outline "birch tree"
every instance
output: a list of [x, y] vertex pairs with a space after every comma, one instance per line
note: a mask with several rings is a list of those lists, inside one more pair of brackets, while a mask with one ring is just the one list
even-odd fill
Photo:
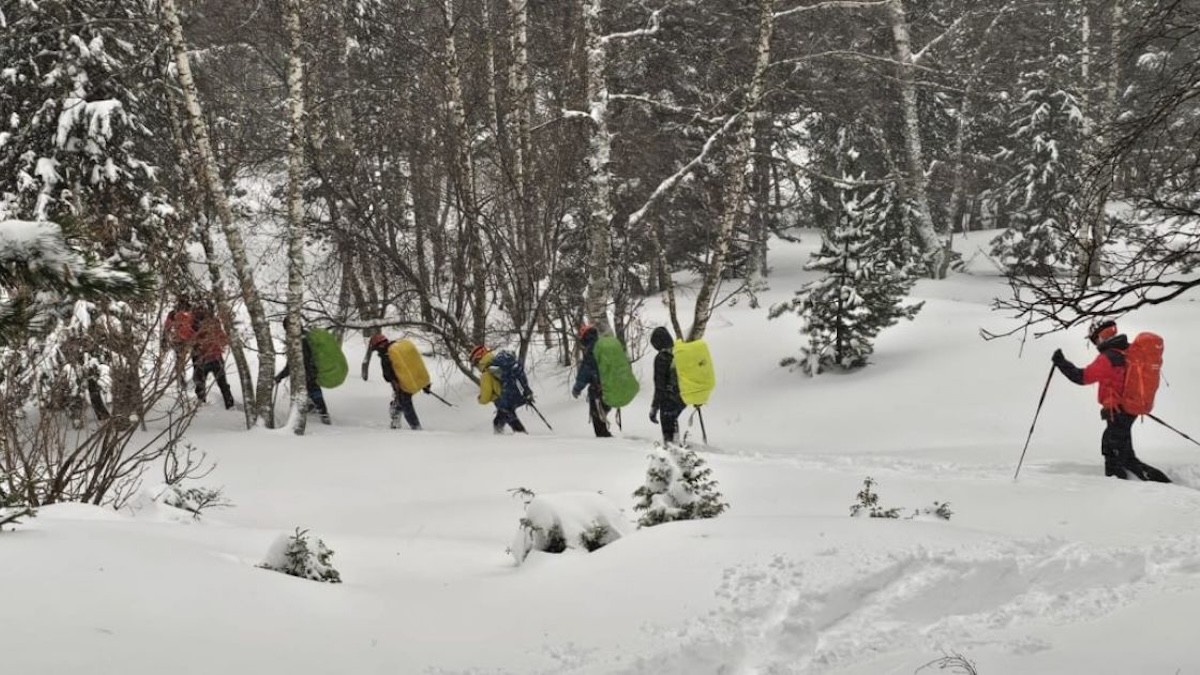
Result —
[[[162, 0], [161, 7], [175, 63], [175, 75], [179, 83], [201, 171], [201, 181], [205, 186], [211, 199], [233, 260], [234, 269], [255, 336], [258, 349], [258, 375], [254, 402], [255, 418], [269, 428], [274, 426], [273, 401], [274, 349], [264, 307], [257, 287], [240, 228], [235, 221], [211, 144], [207, 121], [204, 116], [192, 70], [186, 41], [175, 0]], [[252, 407], [248, 395], [246, 405]]]
[[725, 260], [735, 228], [743, 214], [743, 204], [746, 194], [748, 164], [753, 140], [753, 134], [766, 89], [767, 68], [770, 64], [771, 44], [775, 21], [774, 0], [758, 0], [759, 20], [756, 56], [750, 82], [731, 150], [723, 202], [716, 243], [696, 297], [693, 321], [688, 333], [687, 340], [698, 340], [703, 338], [707, 324], [711, 317], [715, 295], [724, 267]]
[[288, 148], [287, 220], [288, 226], [287, 355], [290, 365], [290, 380], [291, 402], [288, 420], [295, 434], [303, 436], [306, 426], [307, 389], [306, 372], [303, 363], [301, 307], [304, 299], [304, 204], [302, 190], [305, 173], [303, 146], [304, 126], [304, 41], [301, 29], [301, 0], [284, 0], [284, 20], [288, 41], [287, 85], [289, 121]]

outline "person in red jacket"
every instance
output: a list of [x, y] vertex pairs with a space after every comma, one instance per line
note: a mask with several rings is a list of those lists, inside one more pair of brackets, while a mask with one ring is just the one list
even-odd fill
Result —
[[224, 354], [228, 344], [228, 337], [221, 325], [219, 318], [208, 307], [202, 307], [194, 313], [195, 336], [192, 356], [193, 360], [193, 378], [197, 397], [202, 404], [206, 401], [205, 385], [209, 372], [213, 375], [222, 397], [226, 409], [232, 409], [235, 403], [225, 372]]
[[195, 341], [195, 322], [190, 300], [185, 296], [180, 296], [177, 300], [176, 306], [168, 313], [164, 323], [160, 344], [163, 349], [170, 348], [174, 356], [174, 366], [181, 390], [186, 388], [185, 364], [187, 357], [191, 355]]
[[1126, 362], [1125, 353], [1129, 346], [1128, 337], [1119, 333], [1115, 320], [1099, 320], [1089, 327], [1089, 339], [1100, 353], [1089, 365], [1081, 370], [1064, 356], [1061, 349], [1057, 349], [1052, 356], [1053, 363], [1069, 380], [1080, 385], [1098, 384], [1098, 400], [1101, 406], [1101, 416], [1106, 420], [1106, 427], [1102, 435], [1101, 448], [1105, 461], [1105, 476], [1127, 479], [1131, 475], [1144, 481], [1171, 482], [1162, 471], [1142, 462], [1136, 457], [1132, 443], [1131, 427], [1137, 417], [1121, 410], [1120, 403], [1123, 394]]

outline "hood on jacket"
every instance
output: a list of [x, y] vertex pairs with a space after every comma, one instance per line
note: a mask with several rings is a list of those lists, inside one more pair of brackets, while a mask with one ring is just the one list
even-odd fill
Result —
[[1130, 344], [1126, 335], [1122, 334], [1118, 334], [1100, 343], [1096, 347], [1099, 352], [1103, 352], [1108, 349], [1115, 349], [1124, 351], [1128, 348]]
[[670, 333], [667, 328], [660, 326], [655, 328], [652, 332], [650, 340], [652, 346], [659, 351], [673, 347], [674, 341]]
[[595, 344], [599, 337], [599, 333], [595, 327], [588, 327], [583, 333], [580, 339], [582, 344], [586, 347], [589, 347]]

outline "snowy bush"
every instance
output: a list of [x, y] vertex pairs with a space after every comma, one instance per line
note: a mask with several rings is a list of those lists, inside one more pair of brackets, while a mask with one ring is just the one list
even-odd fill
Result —
[[198, 520], [206, 509], [232, 507], [233, 503], [226, 498], [222, 488], [216, 488], [196, 487], [184, 488], [178, 485], [168, 485], [161, 495], [160, 500], [163, 504], [190, 512]]
[[638, 522], [639, 526], [646, 527], [677, 520], [685, 520], [716, 517], [728, 508], [717, 488], [718, 483], [711, 478], [711, 470], [697, 453], [688, 447], [686, 441], [679, 444], [655, 445], [645, 483], [632, 494], [639, 499], [634, 510], [644, 511]]
[[[901, 508], [884, 508], [879, 505], [879, 496], [873, 489], [877, 484], [870, 476], [864, 480], [863, 487], [856, 495], [858, 502], [850, 507], [851, 517], [858, 517], [867, 516], [873, 518], [900, 518]], [[933, 506], [914, 510], [908, 519], [912, 519], [922, 516], [930, 516], [945, 520], [949, 520], [953, 513], [950, 509], [948, 502], [940, 502], [934, 501]]]
[[[35, 512], [22, 503], [16, 496], [5, 492], [4, 488], [0, 485], [0, 531], [2, 531], [5, 525], [14, 525], [20, 523], [20, 518], [34, 516]], [[0, 476], [1, 481], [4, 476]]]
[[522, 488], [513, 491], [514, 495], [525, 498], [525, 516], [520, 519], [518, 528], [508, 551], [520, 565], [532, 551], [562, 553], [571, 550], [594, 551], [618, 539], [630, 530], [630, 525], [619, 509], [600, 493], [560, 493], [537, 496], [530, 490]]
[[297, 528], [294, 535], [280, 535], [271, 546], [266, 559], [259, 567], [310, 580], [332, 583], [341, 583], [340, 573], [333, 567], [331, 560], [333, 553], [320, 538], [315, 538], [310, 542], [307, 531]]

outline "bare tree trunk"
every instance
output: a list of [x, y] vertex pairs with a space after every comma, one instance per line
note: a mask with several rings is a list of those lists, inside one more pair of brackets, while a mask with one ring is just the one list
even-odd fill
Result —
[[304, 93], [303, 86], [304, 64], [299, 0], [285, 0], [284, 21], [289, 45], [287, 77], [289, 121], [287, 209], [288, 215], [288, 281], [286, 302], [288, 319], [287, 334], [287, 349], [290, 372], [291, 402], [288, 419], [295, 435], [303, 435], [306, 428], [307, 383], [303, 363], [301, 310], [304, 290], [304, 207], [302, 189], [304, 178]]
[[739, 121], [729, 164], [729, 174], [719, 226], [718, 237], [696, 298], [693, 322], [687, 337], [688, 341], [702, 339], [711, 316], [716, 289], [720, 281], [729, 247], [739, 219], [742, 214], [747, 182], [746, 177], [757, 115], [765, 91], [766, 75], [771, 55], [771, 43], [774, 27], [774, 0], [758, 0], [759, 16], [759, 29], [756, 60], [749, 89], [745, 98], [744, 113]]
[[240, 229], [235, 222], [219, 173], [191, 68], [185, 40], [175, 0], [161, 0], [176, 67], [176, 73], [184, 99], [189, 122], [196, 144], [204, 182], [210, 194], [231, 253], [240, 291], [248, 312], [258, 348], [258, 377], [254, 406], [246, 401], [247, 408], [253, 407], [255, 417], [269, 428], [274, 426], [272, 401], [274, 366], [274, 351], [264, 307], [256, 286]]
[[530, 174], [530, 132], [532, 102], [530, 96], [528, 55], [528, 0], [509, 0], [511, 31], [510, 39], [512, 56], [509, 77], [509, 84], [513, 113], [514, 180], [517, 194], [517, 215], [525, 240], [526, 257], [531, 267], [531, 278], [538, 279], [544, 274], [544, 262], [545, 254], [539, 231], [532, 217], [532, 197], [529, 186]]
[[463, 231], [468, 250], [465, 262], [470, 266], [471, 284], [471, 296], [470, 300], [472, 324], [471, 339], [481, 345], [486, 336], [487, 294], [487, 279], [480, 216], [475, 190], [476, 183], [471, 146], [471, 136], [467, 125], [460, 66], [455, 35], [456, 18], [454, 12], [454, 0], [443, 0], [443, 11], [449, 94], [449, 103], [455, 138], [455, 167], [464, 221]]
[[612, 292], [610, 273], [612, 265], [612, 229], [611, 182], [609, 171], [612, 138], [608, 126], [609, 93], [606, 80], [607, 52], [606, 42], [601, 34], [601, 15], [603, 0], [581, 0], [580, 6], [584, 32], [584, 48], [586, 52], [586, 95], [590, 128], [586, 161], [587, 166], [585, 220], [585, 227], [588, 234], [588, 285], [585, 302], [587, 318], [602, 335], [610, 330], [608, 313]]
[[[1085, 218], [1085, 226], [1091, 226], [1086, 240], [1090, 242], [1084, 267], [1079, 272], [1086, 282], [1080, 284], [1080, 288], [1100, 285], [1104, 279], [1103, 258], [1103, 249], [1108, 237], [1108, 227], [1106, 205], [1113, 188], [1113, 181], [1116, 167], [1106, 163], [1102, 165], [1102, 158], [1107, 156], [1113, 133], [1112, 128], [1116, 121], [1116, 117], [1121, 71], [1120, 67], [1122, 30], [1124, 22], [1124, 0], [1112, 0], [1110, 38], [1108, 59], [1110, 65], [1103, 87], [1104, 93], [1098, 123], [1094, 123], [1090, 133], [1085, 134], [1084, 143], [1092, 147], [1087, 154], [1091, 161], [1083, 168], [1095, 175], [1095, 184], [1089, 192], [1093, 197], [1089, 217]], [[1089, 92], [1094, 89], [1086, 78], [1084, 84]], [[1090, 44], [1085, 44], [1085, 57], [1090, 51]]]
[[890, 0], [888, 7], [894, 40], [896, 59], [899, 65], [904, 137], [907, 163], [906, 180], [908, 196], [912, 199], [915, 210], [915, 231], [929, 262], [931, 277], [942, 278], [946, 273], [946, 260], [945, 243], [937, 231], [928, 199], [928, 183], [921, 137], [921, 124], [917, 98], [911, 38], [903, 0]]

